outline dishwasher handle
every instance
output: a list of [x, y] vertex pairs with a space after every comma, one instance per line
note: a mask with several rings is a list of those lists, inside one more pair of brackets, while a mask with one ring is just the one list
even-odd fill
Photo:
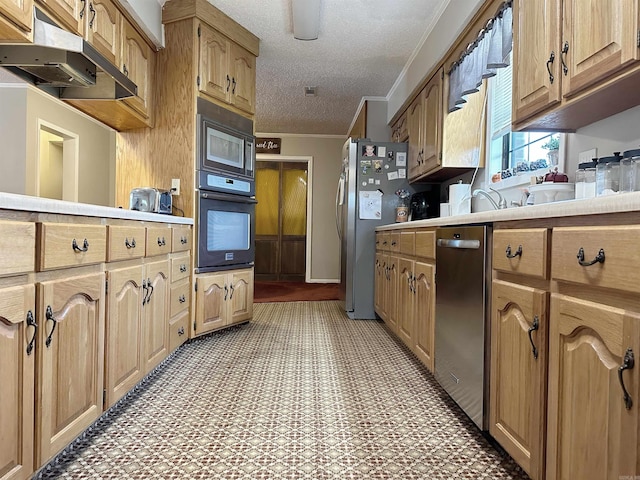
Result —
[[479, 240], [448, 239], [444, 239], [440, 238], [442, 239], [437, 239], [437, 246], [439, 247], [459, 249], [479, 249], [481, 245], [481, 241]]

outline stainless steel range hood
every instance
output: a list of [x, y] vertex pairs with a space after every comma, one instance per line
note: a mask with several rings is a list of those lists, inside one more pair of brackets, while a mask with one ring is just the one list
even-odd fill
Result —
[[64, 99], [120, 99], [137, 95], [137, 86], [114, 65], [110, 62], [91, 45], [81, 37], [61, 29], [39, 9], [34, 8], [34, 31], [32, 44], [0, 44], [0, 66], [6, 67], [39, 86], [57, 88], [59, 98]]

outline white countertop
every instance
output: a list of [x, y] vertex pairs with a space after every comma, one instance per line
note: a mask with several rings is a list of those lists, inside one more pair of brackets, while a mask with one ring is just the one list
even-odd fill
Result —
[[192, 225], [194, 222], [192, 218], [179, 217], [177, 216], [142, 212], [118, 208], [49, 199], [24, 195], [5, 193], [0, 192], [0, 210], [15, 210], [33, 212], [61, 214], [96, 217], [125, 219], [155, 222], [182, 224]]
[[376, 227], [378, 231], [402, 228], [410, 228], [434, 226], [459, 225], [481, 223], [488, 223], [517, 220], [526, 220], [546, 218], [579, 216], [640, 211], [640, 192], [633, 192], [589, 199], [569, 200], [530, 206], [516, 207], [500, 210], [492, 210], [461, 215], [428, 219], [402, 223], [398, 223]]

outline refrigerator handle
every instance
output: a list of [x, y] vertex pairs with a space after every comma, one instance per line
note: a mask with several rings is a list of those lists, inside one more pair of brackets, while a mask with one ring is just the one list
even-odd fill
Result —
[[336, 227], [338, 235], [340, 239], [342, 238], [341, 221], [340, 214], [340, 208], [344, 203], [344, 189], [345, 177], [344, 172], [340, 174], [340, 177], [338, 183], [336, 197], [336, 208], [335, 215]]

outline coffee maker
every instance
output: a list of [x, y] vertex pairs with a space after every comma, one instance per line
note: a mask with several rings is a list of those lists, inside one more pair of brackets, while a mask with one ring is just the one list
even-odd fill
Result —
[[427, 191], [414, 193], [411, 197], [409, 207], [410, 221], [438, 217], [439, 197], [439, 192], [437, 191]]

